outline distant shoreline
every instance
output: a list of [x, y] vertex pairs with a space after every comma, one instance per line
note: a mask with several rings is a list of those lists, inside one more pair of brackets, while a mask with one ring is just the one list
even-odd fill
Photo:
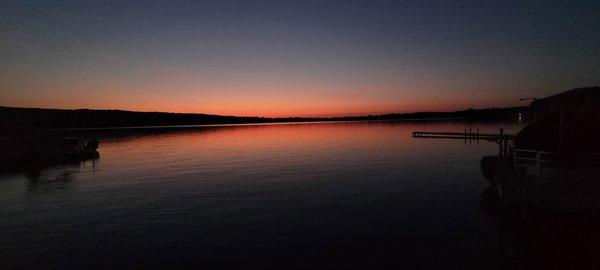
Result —
[[101, 131], [106, 130], [146, 129], [156, 129], [179, 128], [213, 127], [225, 127], [248, 126], [279, 125], [314, 124], [324, 124], [347, 123], [381, 122], [396, 122], [441, 121], [495, 121], [508, 120], [506, 119], [497, 119], [491, 118], [487, 119], [469, 118], [418, 118], [410, 119], [389, 119], [367, 120], [332, 120], [310, 121], [271, 122], [251, 123], [239, 123], [229, 124], [225, 123], [221, 124], [208, 124], [186, 125], [171, 125], [149, 126], [125, 126], [103, 127], [73, 128], [57, 128], [37, 129], [37, 131], [90, 131], [97, 130]]
[[470, 120], [487, 121], [516, 119], [519, 114], [526, 115], [527, 107], [492, 108], [482, 109], [473, 109], [449, 112], [427, 112], [399, 113], [376, 115], [336, 117], [295, 117], [281, 118], [228, 116], [201, 114], [156, 112], [141, 112], [117, 110], [63, 109], [48, 109], [28, 108], [0, 107], [0, 128], [7, 130], [36, 129], [51, 130], [98, 130], [132, 128], [159, 128], [178, 127], [244, 125], [333, 122], [374, 121], [415, 121], [438, 120], [442, 121], [451, 120]]

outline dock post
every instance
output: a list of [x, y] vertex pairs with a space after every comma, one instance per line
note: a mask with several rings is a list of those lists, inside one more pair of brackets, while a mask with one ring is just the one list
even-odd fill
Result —
[[503, 154], [503, 141], [504, 143], [503, 136], [503, 132], [504, 134], [503, 128], [500, 128], [500, 133], [498, 139], [499, 145], [500, 143], [499, 155], [500, 159], [503, 159], [504, 155]]
[[523, 187], [522, 192], [523, 199], [522, 204], [522, 218], [525, 219], [527, 218], [527, 212], [529, 200], [529, 180], [527, 175], [525, 174], [523, 178], [523, 184], [522, 182]]
[[541, 155], [539, 151], [537, 152], [536, 153], [536, 173], [538, 181], [541, 179], [542, 174], [541, 159]]

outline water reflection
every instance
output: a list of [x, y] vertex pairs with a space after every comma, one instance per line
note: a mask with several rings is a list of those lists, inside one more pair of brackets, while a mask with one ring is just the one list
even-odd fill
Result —
[[98, 161], [98, 159], [89, 159], [91, 160], [72, 161], [58, 165], [38, 167], [32, 167], [22, 173], [29, 180], [28, 185], [28, 189], [35, 189], [42, 185], [44, 186], [53, 185], [59, 187], [66, 187], [68, 183], [74, 180], [80, 172], [95, 172], [95, 165]]
[[20, 166], [16, 166], [9, 168], [4, 168], [0, 172], [0, 180], [3, 176], [10, 175], [24, 175], [31, 183], [44, 182], [69, 182], [74, 175], [81, 171], [89, 170], [94, 171], [95, 169], [95, 165], [98, 161], [98, 157], [93, 159], [69, 160], [61, 162], [45, 163], [39, 163], [23, 164]]
[[19, 176], [0, 177], [0, 219], [4, 226], [0, 236], [11, 251], [11, 256], [0, 254], [0, 259], [10, 268], [40, 268], [36, 262], [44, 261], [41, 268], [168, 267], [176, 260], [181, 266], [206, 267], [274, 266], [306, 268], [322, 266], [420, 268], [489, 268], [490, 262], [499, 261], [496, 218], [479, 212], [480, 193], [489, 185], [479, 174], [479, 158], [498, 151], [493, 144], [457, 141], [416, 140], [410, 135], [413, 130], [460, 130], [471, 127], [492, 132], [501, 127], [518, 131], [519, 126], [512, 124], [461, 122], [365, 122], [359, 123], [295, 124], [98, 131], [100, 160], [69, 166], [66, 175], [62, 166], [44, 170], [31, 181]]
[[[415, 140], [410, 136], [413, 130], [460, 131], [466, 128], [480, 128], [482, 132], [495, 132], [500, 126], [515, 134], [521, 126], [508, 123], [444, 122], [400, 122], [255, 125], [215, 127], [160, 128], [96, 131], [101, 141], [100, 159], [28, 171], [25, 178], [0, 176], [1, 221], [6, 225], [0, 235], [12, 252], [10, 257], [0, 255], [8, 267], [27, 268], [39, 266], [27, 258], [37, 257], [49, 268], [172, 266], [173, 260], [190, 267], [206, 266], [305, 267], [326, 266], [352, 268], [394, 267], [398, 268], [525, 269], [598, 268], [596, 253], [600, 237], [596, 229], [600, 222], [594, 212], [586, 214], [560, 213], [549, 211], [529, 211], [527, 215], [509, 209], [498, 200], [497, 193], [480, 174], [480, 157], [499, 152], [493, 143], [458, 140]], [[97, 265], [98, 258], [105, 262]]]
[[[600, 259], [597, 255], [600, 248], [600, 232], [598, 228], [600, 224], [600, 207], [597, 194], [590, 197], [590, 187], [578, 187], [581, 196], [573, 195], [556, 196], [556, 192], [549, 202], [536, 199], [524, 200], [521, 193], [513, 194], [522, 191], [514, 187], [505, 187], [503, 199], [498, 196], [498, 189], [494, 186], [487, 188], [481, 195], [480, 207], [482, 212], [497, 219], [498, 247], [498, 266], [502, 269], [598, 269], [600, 265]], [[548, 188], [536, 187], [535, 193], [548, 195]], [[559, 188], [558, 192], [569, 192], [564, 186]], [[570, 204], [566, 205], [567, 199]]]

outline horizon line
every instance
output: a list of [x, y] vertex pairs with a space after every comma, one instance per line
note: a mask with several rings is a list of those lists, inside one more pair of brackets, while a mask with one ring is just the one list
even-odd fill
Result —
[[527, 107], [530, 105], [520, 106], [490, 107], [478, 108], [472, 107], [458, 110], [440, 111], [422, 111], [400, 112], [378, 113], [361, 114], [351, 115], [320, 116], [281, 116], [277, 117], [261, 116], [235, 115], [227, 115], [193, 112], [178, 112], [156, 111], [142, 111], [122, 109], [107, 109], [85, 108], [55, 108], [33, 107], [16, 107], [0, 105], [0, 108], [42, 110], [57, 110], [76, 111], [80, 110], [99, 111], [117, 111], [139, 113], [158, 113], [188, 115], [202, 115], [222, 117], [252, 118], [273, 119], [291, 119], [295, 118], [306, 119], [328, 119], [360, 117], [372, 117], [390, 115], [406, 115], [420, 113], [450, 113], [467, 111], [472, 110], [502, 109], [521, 108]]

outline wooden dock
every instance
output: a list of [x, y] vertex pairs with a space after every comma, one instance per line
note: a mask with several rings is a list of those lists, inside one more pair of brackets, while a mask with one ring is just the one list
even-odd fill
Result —
[[480, 133], [478, 127], [474, 133], [472, 129], [465, 129], [464, 132], [434, 132], [416, 131], [411, 135], [415, 138], [429, 138], [452, 139], [459, 139], [470, 142], [475, 141], [479, 144], [479, 140], [484, 140], [497, 143], [499, 147], [498, 155], [495, 162], [497, 163], [495, 172], [492, 180], [490, 181], [497, 187], [495, 187], [498, 192], [499, 198], [502, 198], [504, 193], [504, 184], [510, 176], [510, 172], [505, 169], [510, 164], [511, 152], [509, 145], [509, 141], [513, 141], [516, 136], [507, 134], [504, 133], [504, 129], [500, 128], [498, 134], [484, 133]]
[[504, 134], [501, 128], [500, 133], [496, 134], [484, 133], [479, 133], [479, 128], [474, 132], [470, 129], [463, 132], [434, 132], [418, 131], [414, 131], [412, 135], [415, 138], [438, 138], [451, 139], [474, 140], [478, 140], [499, 141], [514, 140], [515, 136], [514, 135]]

